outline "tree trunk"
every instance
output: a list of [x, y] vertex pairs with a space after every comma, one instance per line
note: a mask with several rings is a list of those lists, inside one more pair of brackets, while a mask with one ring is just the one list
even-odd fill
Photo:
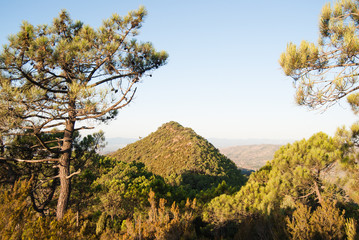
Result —
[[63, 218], [66, 212], [68, 203], [70, 196], [70, 187], [71, 179], [67, 177], [70, 175], [70, 162], [72, 150], [73, 139], [72, 139], [74, 131], [75, 121], [71, 120], [67, 120], [65, 129], [64, 134], [63, 144], [61, 149], [63, 153], [60, 159], [59, 164], [60, 191], [57, 207], [57, 219], [59, 220]]
[[320, 192], [319, 187], [316, 180], [315, 182], [314, 180], [314, 189], [316, 193], [318, 201], [322, 206], [323, 204], [323, 199]]

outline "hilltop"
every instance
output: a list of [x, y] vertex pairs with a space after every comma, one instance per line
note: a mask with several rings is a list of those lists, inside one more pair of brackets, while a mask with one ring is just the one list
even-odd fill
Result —
[[205, 189], [224, 180], [229, 184], [236, 185], [244, 183], [244, 178], [240, 171], [235, 164], [235, 163], [219, 152], [220, 151], [205, 139], [197, 134], [190, 128], [186, 128], [174, 121], [164, 124], [148, 136], [119, 150], [109, 155], [121, 161], [128, 162], [136, 161], [144, 163], [150, 171], [163, 177], [173, 184], [188, 184], [197, 189]]

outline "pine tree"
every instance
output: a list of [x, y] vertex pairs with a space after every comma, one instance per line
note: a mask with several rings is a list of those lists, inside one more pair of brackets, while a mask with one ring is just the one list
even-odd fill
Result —
[[319, 108], [323, 106], [329, 107], [345, 96], [352, 107], [353, 111], [357, 113], [359, 109], [359, 97], [358, 70], [359, 38], [358, 34], [359, 24], [359, 1], [349, 0], [341, 0], [335, 2], [333, 6], [329, 3], [324, 6], [321, 13], [319, 27], [320, 31], [318, 45], [303, 40], [299, 46], [293, 43], [289, 43], [285, 52], [281, 54], [279, 62], [286, 75], [292, 77], [295, 81], [296, 85], [296, 102], [300, 105], [304, 105], [313, 108]]
[[[146, 15], [146, 10], [141, 6], [138, 10], [132, 11], [123, 17], [115, 14], [96, 29], [77, 21], [73, 21], [64, 9], [51, 25], [40, 25], [36, 27], [27, 22], [22, 23], [20, 31], [15, 35], [9, 37], [9, 44], [4, 46], [0, 56], [0, 119], [4, 119], [0, 124], [0, 137], [5, 148], [11, 141], [14, 136], [30, 135], [36, 138], [36, 143], [30, 148], [37, 148], [47, 153], [44, 158], [35, 155], [32, 159], [21, 159], [15, 158], [5, 152], [0, 155], [0, 161], [23, 161], [33, 163], [53, 164], [58, 170], [58, 175], [52, 177], [60, 177], [60, 193], [57, 206], [57, 218], [60, 219], [64, 216], [70, 196], [70, 179], [80, 170], [71, 168], [74, 136], [76, 131], [90, 128], [84, 124], [92, 119], [103, 121], [112, 120], [116, 115], [118, 110], [129, 104], [135, 95], [137, 83], [151, 71], [158, 68], [166, 63], [167, 53], [156, 51], [151, 43], [139, 43], [134, 39], [142, 25], [143, 20]], [[43, 137], [46, 133], [62, 135], [56, 139], [48, 140]]]

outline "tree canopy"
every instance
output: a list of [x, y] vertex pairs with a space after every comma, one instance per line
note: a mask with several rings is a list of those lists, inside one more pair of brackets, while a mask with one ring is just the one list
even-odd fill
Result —
[[358, 57], [359, 51], [359, 38], [358, 34], [359, 24], [359, 1], [349, 0], [341, 0], [335, 2], [333, 6], [329, 3], [324, 6], [320, 15], [319, 30], [320, 30], [318, 44], [311, 43], [303, 40], [299, 46], [293, 43], [288, 44], [285, 52], [281, 54], [279, 62], [286, 75], [291, 77], [295, 80], [296, 86], [296, 102], [300, 105], [305, 105], [311, 108], [329, 107], [345, 96], [356, 114], [359, 109], [359, 94], [358, 73], [359, 61]]
[[[258, 227], [272, 236], [273, 232], [280, 235], [279, 239], [286, 239], [289, 233], [296, 239], [308, 239], [304, 237], [295, 238], [299, 234], [305, 234], [301, 230], [311, 234], [320, 234], [320, 236], [334, 235], [334, 231], [338, 236], [343, 234], [344, 218], [343, 213], [338, 206], [357, 209], [356, 199], [351, 197], [351, 190], [348, 185], [350, 174], [341, 170], [342, 163], [349, 160], [344, 156], [350, 152], [343, 145], [343, 139], [349, 140], [348, 136], [337, 137], [332, 138], [323, 133], [317, 133], [307, 140], [303, 140], [281, 147], [276, 153], [273, 160], [256, 172], [250, 175], [248, 182], [235, 195], [228, 195], [224, 194], [211, 200], [204, 210], [203, 215], [204, 220], [216, 226], [228, 226], [229, 222], [241, 225], [250, 232], [253, 227], [252, 231], [258, 232]], [[323, 236], [314, 239], [329, 239]], [[358, 210], [348, 210], [348, 212], [355, 212]], [[337, 236], [332, 239], [343, 239]], [[337, 176], [339, 171], [342, 177]], [[350, 167], [353, 171], [356, 167]], [[259, 220], [264, 217], [263, 222]], [[293, 219], [289, 218], [292, 214]], [[267, 227], [271, 230], [265, 229]]]
[[[36, 154], [28, 159], [22, 159], [16, 158], [6, 151], [1, 154], [0, 160], [7, 161], [17, 161], [51, 163], [58, 169], [58, 176], [60, 180], [60, 193], [57, 210], [57, 218], [62, 218], [65, 212], [70, 192], [70, 178], [80, 169], [70, 169], [72, 156], [74, 133], [82, 129], [88, 129], [88, 120], [93, 119], [103, 121], [107, 121], [114, 118], [118, 110], [129, 104], [133, 98], [136, 91], [136, 84], [153, 70], [165, 64], [168, 56], [165, 51], [157, 52], [150, 42], [140, 43], [134, 38], [142, 26], [143, 20], [147, 13], [143, 6], [123, 17], [115, 14], [104, 22], [97, 30], [79, 21], [73, 21], [65, 10], [61, 11], [58, 17], [54, 19], [51, 25], [44, 25], [34, 26], [24, 20], [18, 33], [9, 37], [9, 43], [4, 46], [0, 54], [0, 125], [2, 146], [6, 149], [12, 142], [13, 136], [20, 136], [32, 135], [36, 140], [30, 148], [37, 148], [47, 154]], [[47, 134], [60, 134], [54, 139], [46, 139]]]

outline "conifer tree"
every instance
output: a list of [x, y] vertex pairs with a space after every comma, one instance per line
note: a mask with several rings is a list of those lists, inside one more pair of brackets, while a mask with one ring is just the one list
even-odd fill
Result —
[[359, 24], [359, 1], [355, 0], [340, 0], [335, 2], [333, 6], [329, 3], [324, 6], [320, 16], [319, 27], [320, 31], [318, 45], [303, 40], [299, 46], [292, 43], [288, 44], [285, 52], [281, 54], [279, 62], [286, 75], [291, 77], [295, 80], [296, 86], [296, 102], [300, 105], [304, 105], [310, 108], [330, 107], [343, 97], [347, 97], [349, 103], [356, 114], [359, 110], [359, 95], [358, 91], [359, 87], [358, 76], [359, 58], [358, 60], [359, 48], [359, 38], [358, 34]]
[[[136, 86], [143, 77], [150, 75], [151, 71], [165, 64], [168, 56], [166, 52], [157, 52], [151, 43], [139, 43], [134, 39], [142, 25], [143, 20], [146, 15], [146, 10], [142, 6], [138, 10], [132, 11], [123, 17], [115, 14], [104, 22], [97, 30], [79, 21], [73, 21], [64, 9], [51, 25], [44, 25], [34, 26], [27, 22], [23, 22], [18, 33], [9, 37], [9, 42], [0, 53], [0, 131], [1, 147], [6, 148], [14, 136], [30, 135], [36, 138], [36, 142], [30, 147], [39, 149], [43, 154], [36, 154], [30, 159], [18, 159], [3, 150], [0, 156], [1, 161], [23, 161], [33, 163], [53, 164], [58, 170], [57, 176], [60, 180], [60, 188], [57, 209], [57, 218], [61, 219], [65, 214], [70, 195], [70, 180], [79, 170], [72, 167], [72, 155], [74, 135], [76, 131], [89, 128], [87, 124], [89, 120], [109, 121], [117, 115], [117, 111], [130, 103], [136, 93]], [[44, 136], [57, 133], [61, 136], [56, 139], [47, 140]]]
[[260, 213], [269, 216], [275, 212], [279, 213], [283, 210], [294, 206], [296, 201], [303, 201], [314, 207], [322, 206], [327, 201], [331, 201], [341, 198], [342, 191], [336, 194], [328, 193], [331, 185], [323, 178], [323, 174], [328, 174], [335, 164], [342, 159], [343, 154], [337, 142], [332, 138], [321, 132], [314, 135], [307, 140], [303, 139], [294, 143], [283, 146], [276, 152], [273, 160], [269, 162], [259, 170], [251, 175], [247, 183], [235, 194], [231, 196], [227, 195], [222, 195], [214, 199], [207, 205], [203, 215], [204, 220], [218, 225], [233, 221], [243, 221], [246, 217]]

